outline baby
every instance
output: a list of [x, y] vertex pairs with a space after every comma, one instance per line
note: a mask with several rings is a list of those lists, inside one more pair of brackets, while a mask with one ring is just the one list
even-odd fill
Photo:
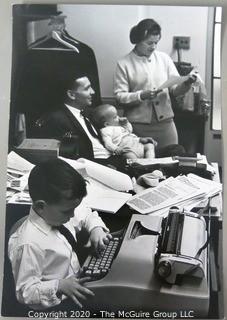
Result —
[[120, 118], [115, 107], [108, 104], [97, 106], [94, 111], [94, 121], [100, 129], [104, 143], [105, 147], [113, 154], [120, 155], [127, 159], [148, 158], [155, 158], [155, 146], [158, 144], [150, 137], [140, 138], [131, 132], [133, 131], [132, 126], [129, 122], [125, 117]]

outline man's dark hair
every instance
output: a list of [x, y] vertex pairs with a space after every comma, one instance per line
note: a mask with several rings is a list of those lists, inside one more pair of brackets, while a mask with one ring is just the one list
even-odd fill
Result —
[[[55, 159], [47, 161], [35, 166], [32, 170], [29, 176], [28, 182], [29, 192], [33, 202], [38, 200], [42, 200], [50, 204], [58, 202], [63, 199], [72, 200], [77, 199], [81, 199], [86, 196], [87, 192], [86, 187], [86, 183], [83, 177], [72, 167], [64, 161], [59, 159]], [[64, 191], [71, 191], [69, 199], [64, 195]]]
[[67, 91], [70, 90], [72, 90], [77, 91], [77, 90], [80, 85], [81, 84], [77, 81], [80, 79], [86, 77], [88, 78], [88, 75], [84, 72], [78, 72], [74, 74], [73, 74], [69, 80], [65, 82], [64, 87], [64, 91], [65, 99], [68, 99], [68, 95]]
[[72, 89], [77, 90], [77, 89], [79, 86], [78, 79], [80, 79], [86, 77], [89, 79], [88, 74], [84, 72], [80, 71], [82, 72], [78, 72], [74, 74], [73, 74], [69, 82], [68, 83], [68, 88], [66, 89]]

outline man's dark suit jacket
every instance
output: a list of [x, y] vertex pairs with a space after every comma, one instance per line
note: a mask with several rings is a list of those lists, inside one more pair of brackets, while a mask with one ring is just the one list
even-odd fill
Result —
[[[56, 139], [61, 141], [60, 155], [68, 158], [77, 159], [81, 157], [93, 160], [94, 162], [94, 156], [92, 144], [86, 133], [75, 117], [73, 115], [67, 108], [66, 106], [62, 106], [56, 110], [51, 112], [40, 121], [39, 132], [39, 137], [44, 138], [51, 138]], [[163, 148], [156, 148], [156, 157], [162, 157], [179, 155], [180, 156], [185, 154], [185, 151], [183, 147], [179, 145], [170, 145]], [[103, 164], [111, 164], [115, 166], [120, 171], [124, 170], [124, 159], [120, 156], [112, 156], [107, 159], [95, 159], [96, 162]]]
[[[29, 49], [25, 50], [18, 61], [17, 69], [14, 73], [14, 89], [11, 106], [14, 113], [24, 113], [26, 117], [26, 128], [28, 137], [34, 137], [34, 122], [45, 113], [56, 110], [56, 106], [64, 103], [66, 93], [74, 78], [84, 75], [88, 77], [95, 92], [93, 96], [92, 107], [101, 104], [101, 100], [99, 78], [96, 60], [94, 52], [91, 48], [78, 40], [77, 48], [79, 49], [79, 53], [74, 51], [50, 50], [35, 50]], [[43, 43], [42, 47], [48, 46], [50, 49], [52, 45], [51, 39]], [[12, 122], [12, 131], [16, 125]], [[14, 114], [11, 114], [11, 118], [13, 119]]]
[[49, 113], [40, 121], [39, 136], [43, 138], [53, 138], [61, 141], [60, 155], [70, 158], [75, 159], [82, 157], [93, 160], [94, 156], [92, 144], [86, 133], [83, 128], [77, 120], [73, 115], [67, 108], [66, 106], [62, 106], [56, 110]]

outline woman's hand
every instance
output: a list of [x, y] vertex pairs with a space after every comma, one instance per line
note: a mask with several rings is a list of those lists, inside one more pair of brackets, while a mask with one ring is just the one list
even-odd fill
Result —
[[194, 74], [190, 74], [187, 80], [185, 81], [184, 82], [185, 85], [189, 85], [190, 86], [195, 82], [197, 81], [197, 77], [196, 74], [192, 73]]
[[141, 92], [140, 96], [141, 100], [151, 100], [155, 98], [159, 92], [163, 91], [161, 90], [145, 90]]
[[78, 279], [74, 276], [72, 276], [66, 279], [61, 279], [59, 280], [58, 293], [63, 294], [67, 296], [72, 299], [79, 308], [82, 308], [83, 306], [80, 301], [80, 299], [85, 300], [90, 297], [94, 296], [94, 294], [92, 291], [85, 287], [85, 283], [89, 281], [91, 279], [88, 277], [86, 277]]

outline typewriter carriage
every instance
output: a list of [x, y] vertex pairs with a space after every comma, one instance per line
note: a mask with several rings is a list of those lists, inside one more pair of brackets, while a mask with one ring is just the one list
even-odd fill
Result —
[[[208, 245], [207, 227], [204, 218], [201, 216], [192, 212], [186, 212], [176, 207], [171, 207], [168, 216], [162, 220], [161, 234], [158, 240], [158, 246], [155, 258], [155, 272], [158, 277], [170, 284], [177, 284], [182, 277], [189, 276], [197, 277], [201, 279], [206, 277], [207, 267], [207, 243]], [[191, 233], [191, 237], [189, 239], [189, 232]], [[190, 231], [186, 230], [190, 227]]]

